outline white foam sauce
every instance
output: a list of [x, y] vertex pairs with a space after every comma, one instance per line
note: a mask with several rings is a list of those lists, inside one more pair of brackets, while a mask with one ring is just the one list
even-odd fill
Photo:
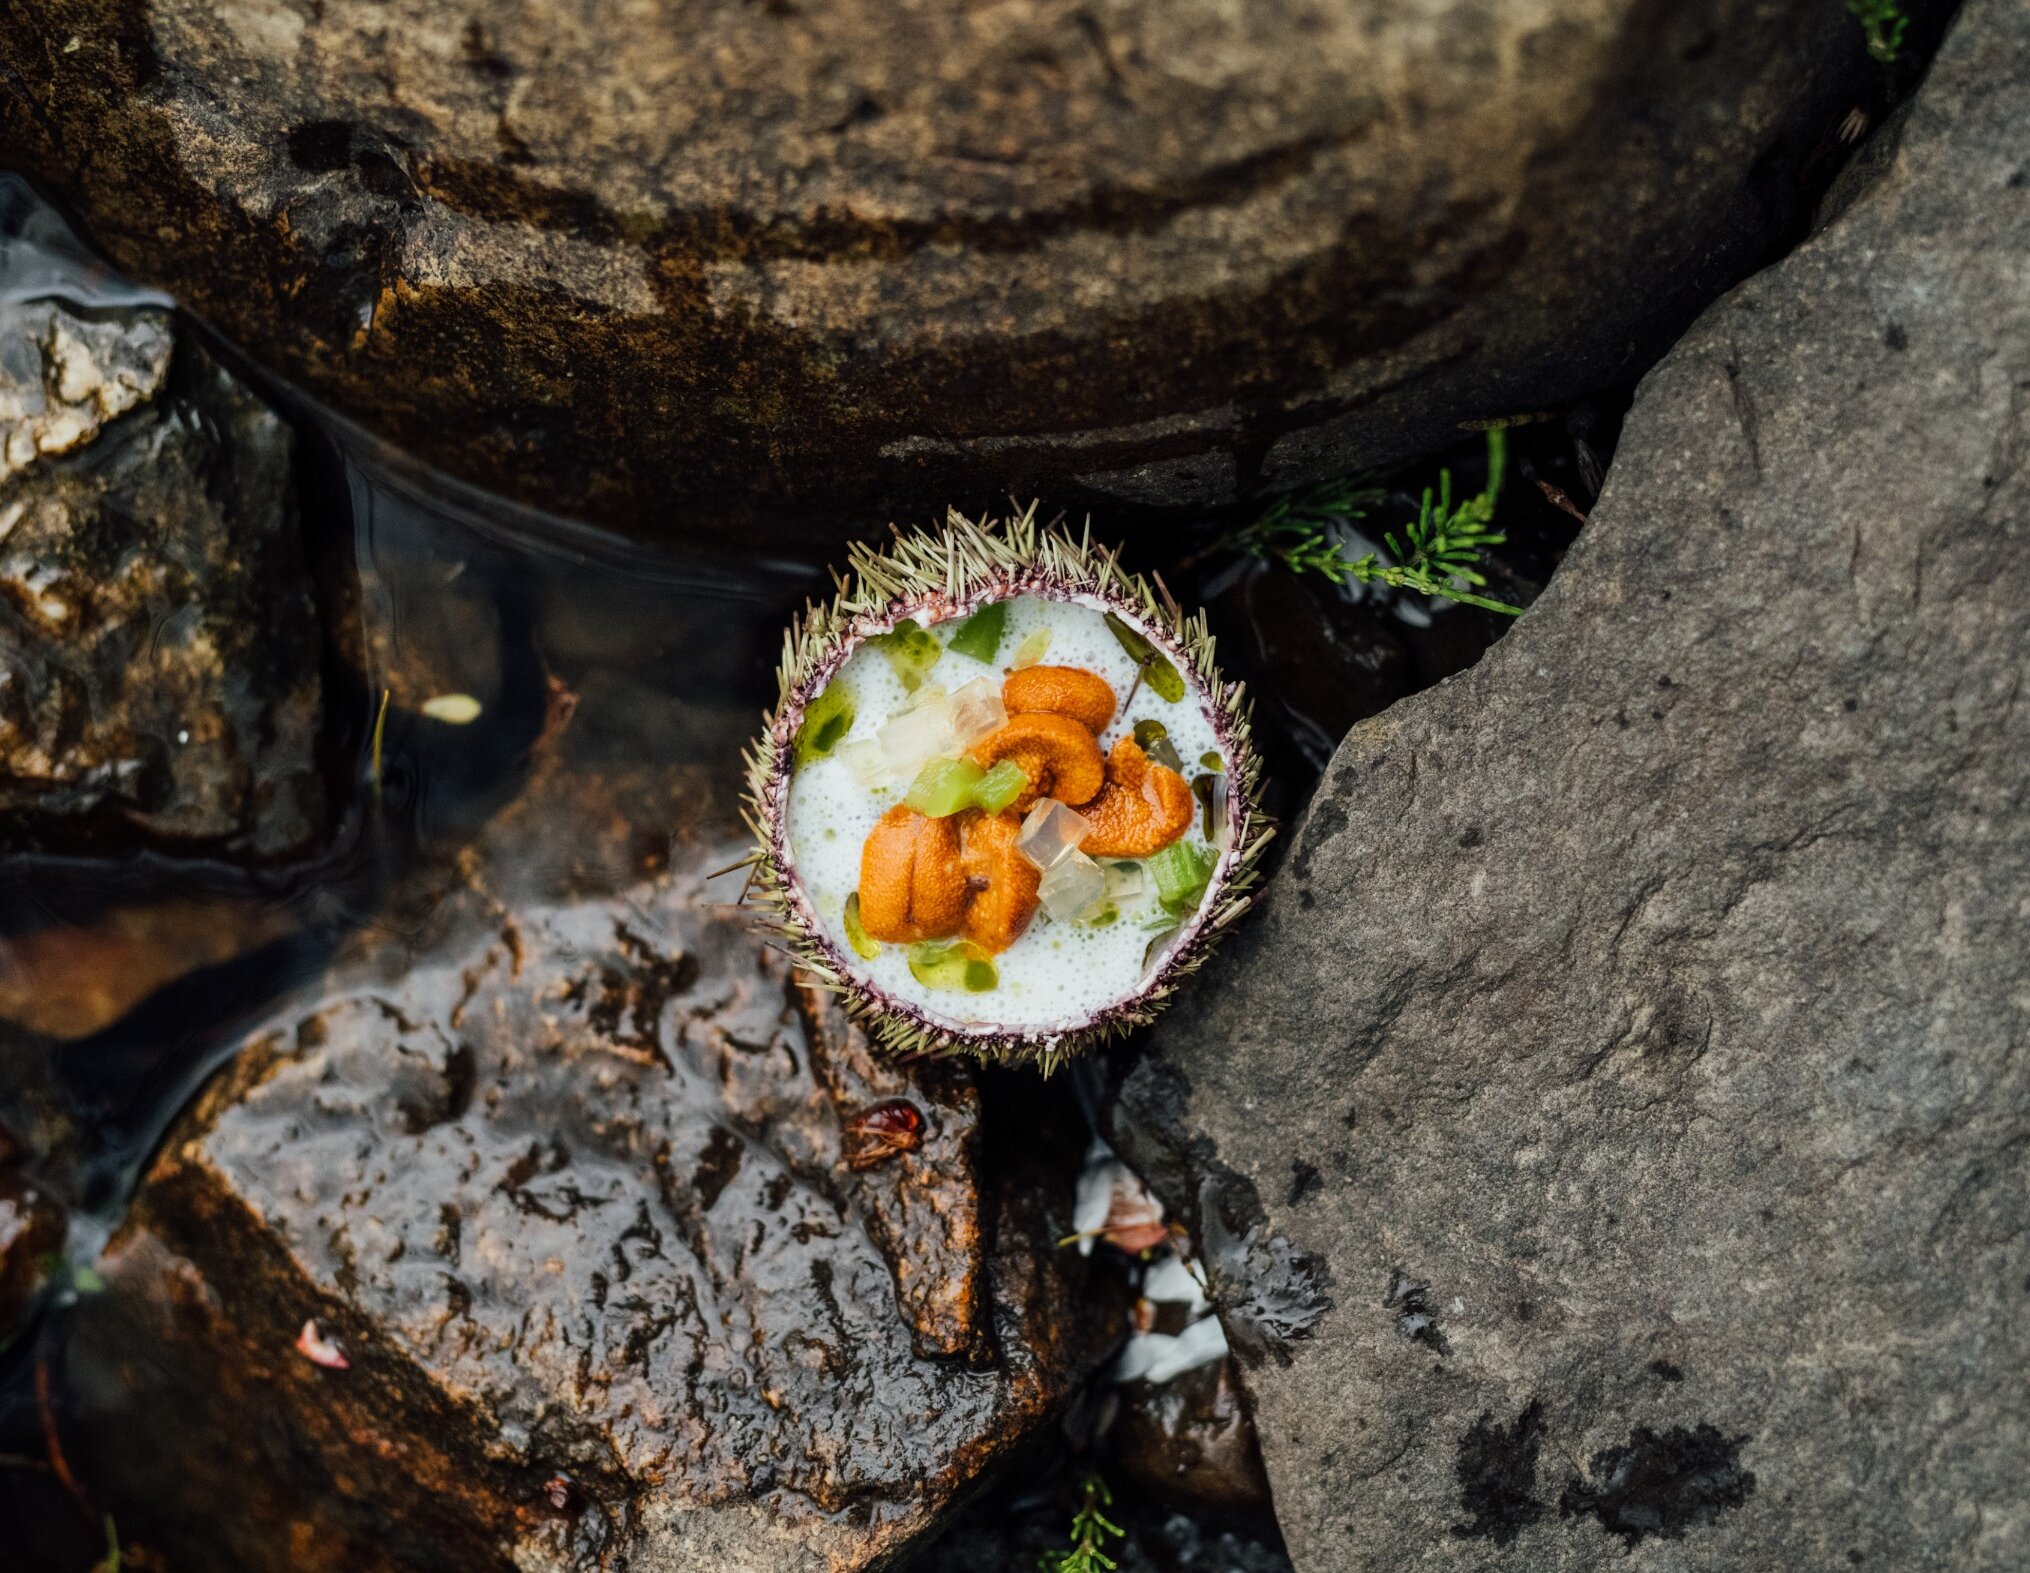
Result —
[[[1144, 955], [1162, 916], [1152, 877], [1144, 875], [1144, 891], [1105, 928], [1054, 922], [1040, 911], [1025, 934], [997, 958], [999, 986], [983, 994], [927, 989], [909, 971], [906, 946], [888, 945], [870, 962], [853, 954], [842, 927], [845, 901], [858, 887], [862, 844], [882, 814], [901, 800], [910, 783], [870, 791], [835, 753], [798, 769], [789, 790], [786, 826], [793, 873], [845, 964], [884, 992], [954, 1026], [1002, 1026], [1042, 1032], [1075, 1026], [1135, 992], [1144, 977]], [[982, 675], [999, 682], [1024, 639], [1040, 626], [1051, 629], [1051, 642], [1039, 663], [1083, 668], [1106, 678], [1121, 701], [1135, 685], [1136, 668], [1094, 605], [1024, 596], [1013, 598], [996, 658], [991, 665], [945, 650], [925, 679], [952, 691]], [[1099, 740], [1103, 752], [1142, 719], [1163, 723], [1190, 777], [1201, 772], [1200, 755], [1220, 748], [1211, 719], [1187, 672], [1185, 698], [1166, 702], [1144, 682]], [[849, 686], [856, 712], [847, 740], [870, 739], [909, 699], [881, 649], [864, 645], [852, 653], [833, 680]], [[942, 643], [963, 619], [932, 625]], [[1202, 824], [1196, 819], [1186, 838], [1203, 846]]]

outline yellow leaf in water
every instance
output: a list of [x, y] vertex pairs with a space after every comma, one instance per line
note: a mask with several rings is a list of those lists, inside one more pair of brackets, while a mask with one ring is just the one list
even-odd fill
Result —
[[433, 696], [425, 701], [421, 708], [424, 715], [432, 719], [456, 725], [468, 725], [481, 714], [482, 706], [478, 700], [467, 694], [453, 693]]

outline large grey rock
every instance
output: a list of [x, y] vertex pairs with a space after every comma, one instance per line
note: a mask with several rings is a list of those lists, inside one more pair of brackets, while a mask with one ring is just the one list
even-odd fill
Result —
[[0, 846], [68, 851], [153, 849], [265, 863], [308, 855], [326, 829], [328, 806], [317, 754], [324, 717], [321, 618], [298, 524], [290, 428], [161, 310], [129, 309], [89, 314], [51, 300], [14, 301], [0, 290]]
[[1331, 1310], [1248, 1372], [1281, 1518], [1300, 1569], [2021, 1569], [2030, 1551], [2030, 701], [2030, 6], [1971, 0], [1874, 177], [1827, 230], [1712, 310], [1644, 385], [1594, 519], [1547, 595], [1476, 669], [1355, 729], [1342, 746], [1259, 916], [1173, 1015], [1123, 1094], [1134, 1151], [1176, 1196], [1286, 1237], [1328, 1281]]
[[1053, 0], [1022, 4], [665, 0], [640, 8], [592, 0], [343, 0], [227, 6], [207, 0], [17, 0], [0, 14], [0, 144], [74, 203], [117, 263], [170, 288], [268, 362], [457, 474], [566, 511], [654, 532], [699, 519], [698, 499], [810, 502], [963, 500], [1011, 486], [1073, 502], [1191, 504], [1442, 445], [1463, 418], [1505, 414], [1637, 374], [1697, 310], [1788, 233], [1848, 111], [1879, 89], [1857, 26], [1832, 0], [1357, 0]]

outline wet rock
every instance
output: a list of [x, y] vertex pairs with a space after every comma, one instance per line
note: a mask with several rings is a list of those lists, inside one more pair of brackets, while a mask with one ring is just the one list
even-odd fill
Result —
[[[482, 0], [451, 21], [394, 25], [380, 0], [337, 0], [248, 17], [193, 0], [20, 0], [0, 20], [0, 139], [75, 205], [122, 267], [172, 288], [265, 360], [454, 473], [567, 511], [656, 533], [701, 516], [671, 500], [945, 501], [1011, 487], [1114, 508], [1200, 504], [1440, 447], [1462, 419], [1505, 415], [1635, 375], [1695, 312], [1795, 226], [1850, 110], [1881, 92], [1858, 26], [1824, 1], [1580, 0], [1524, 9], [1467, 4], [1042, 5], [982, 14], [973, 4], [675, 5], [648, 28], [593, 0], [531, 6]], [[1914, 54], [1943, 5], [1912, 5]]]
[[[846, 1569], [871, 1565], [922, 1533], [966, 1484], [1050, 1413], [1103, 1348], [1069, 1307], [1077, 1256], [1052, 1248], [1070, 1213], [1069, 1178], [977, 1163], [979, 1099], [963, 1072], [882, 1067], [828, 1005], [803, 991], [704, 875], [729, 848], [690, 841], [659, 875], [612, 896], [502, 907], [479, 872], [432, 924], [368, 956], [322, 1000], [255, 1036], [173, 1132], [101, 1265], [110, 1286], [71, 1348], [82, 1389], [127, 1395], [85, 1445], [92, 1473], [140, 1530], [153, 1522], [181, 1568], [260, 1569], [286, 1544], [302, 1568], [562, 1568], [624, 1561], [635, 1568]], [[851, 1122], [880, 1100], [907, 1100], [922, 1124], [917, 1146], [856, 1167]], [[194, 1521], [175, 1506], [231, 1490], [231, 1522]], [[174, 1446], [137, 1445], [147, 1425], [174, 1427]]]
[[1827, 229], [1711, 311], [1643, 386], [1592, 521], [1544, 598], [1474, 670], [1356, 727], [1337, 755], [1258, 916], [1166, 1022], [1123, 1095], [1126, 1150], [1174, 1204], [1238, 1195], [1327, 1271], [1330, 1307], [1306, 1335], [1270, 1340], [1245, 1373], [1282, 1522], [1299, 1568], [1601, 1568], [1643, 1565], [2011, 1569], [2030, 1559], [2030, 1522], [2017, 1511], [2030, 1432], [2024, 1287], [2030, 1280], [2030, 974], [2021, 903], [2030, 884], [2023, 653], [2030, 645], [2030, 183], [2020, 130], [2030, 114], [2030, 16], [2018, 5], [1972, 0], [1908, 113]]
[[0, 937], [0, 1020], [40, 1037], [67, 1041], [87, 1037], [112, 1024], [159, 988], [198, 969], [231, 960], [292, 931], [296, 922], [287, 908], [251, 899], [220, 898], [211, 900], [176, 900], [114, 908], [81, 925], [57, 924]]
[[1185, 1373], [1160, 1385], [1136, 1382], [1123, 1390], [1119, 1443], [1125, 1472], [1148, 1490], [1186, 1507], [1207, 1506], [1218, 1509], [1266, 1508], [1270, 1503], [1256, 1436], [1230, 1362], [1223, 1360]]
[[157, 396], [167, 378], [173, 331], [167, 314], [148, 310], [112, 320], [86, 319], [47, 301], [12, 307], [0, 345], [0, 484], [27, 470], [39, 456], [67, 453], [94, 439], [108, 422]]
[[4, 1350], [21, 1329], [68, 1234], [65, 1211], [59, 1202], [24, 1171], [16, 1140], [0, 1126], [0, 1350]]
[[328, 804], [315, 757], [323, 710], [318, 612], [297, 531], [289, 429], [189, 337], [176, 338], [165, 315], [148, 309], [83, 317], [56, 303], [0, 303], [0, 840], [13, 850], [154, 849], [265, 862], [305, 855], [325, 828]]

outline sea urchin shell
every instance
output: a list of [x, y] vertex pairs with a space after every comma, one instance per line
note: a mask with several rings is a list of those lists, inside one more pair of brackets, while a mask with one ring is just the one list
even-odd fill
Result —
[[[940, 531], [900, 532], [885, 550], [856, 546], [835, 599], [807, 610], [786, 635], [778, 704], [748, 754], [746, 813], [757, 842], [751, 887], [796, 958], [892, 1051], [1039, 1061], [1046, 1069], [1078, 1050], [1149, 1021], [1251, 901], [1262, 850], [1273, 832], [1259, 806], [1260, 777], [1243, 689], [1218, 675], [1203, 616], [1186, 617], [1168, 596], [1121, 569], [1116, 554], [1035, 518], [1034, 507], [1000, 522], [974, 522], [953, 511]], [[1034, 699], [1075, 679], [1008, 673], [1054, 637], [1049, 656], [1085, 678], [1073, 722], [1099, 746], [1112, 725], [1111, 758], [1140, 761], [1152, 776], [1200, 772], [1195, 788], [1209, 809], [1180, 832], [1170, 803], [1149, 794], [1154, 825], [1125, 856], [1179, 836], [1144, 862], [1096, 864], [1069, 842], [1062, 870], [1043, 857], [1043, 913], [1021, 934], [1036, 898], [1031, 884], [1008, 900], [973, 857], [963, 870], [977, 913], [918, 913], [889, 888], [898, 800], [907, 789], [908, 813], [961, 817], [961, 833], [991, 816], [1020, 822], [1041, 768], [1022, 751], [974, 747], [997, 728], [1063, 713]], [[885, 948], [861, 920], [872, 897], [882, 933], [940, 933], [954, 937]], [[967, 798], [1001, 757], [1025, 766], [1025, 777], [1000, 764], [1006, 796]], [[1043, 797], [1036, 814], [1063, 813], [1074, 837], [1091, 833], [1071, 804]], [[922, 838], [922, 858], [952, 839], [949, 832]], [[1094, 701], [1111, 685], [1119, 710]]]

